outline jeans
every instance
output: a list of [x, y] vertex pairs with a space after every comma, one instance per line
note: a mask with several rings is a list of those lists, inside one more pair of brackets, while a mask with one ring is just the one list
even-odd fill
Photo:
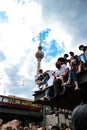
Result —
[[76, 70], [75, 69], [71, 69], [69, 75], [69, 76], [74, 82], [77, 81], [78, 81], [77, 75], [76, 74]]
[[45, 96], [50, 97], [51, 87], [52, 86], [48, 87], [45, 89]]

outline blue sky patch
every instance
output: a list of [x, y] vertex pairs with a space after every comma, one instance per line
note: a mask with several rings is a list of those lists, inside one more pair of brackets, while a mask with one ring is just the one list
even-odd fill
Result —
[[47, 36], [48, 38], [49, 32], [52, 30], [48, 28], [41, 33], [42, 37], [42, 41], [45, 41], [46, 39]]
[[49, 53], [47, 53], [54, 57], [58, 54], [58, 49], [56, 45], [57, 44], [56, 40], [53, 39], [50, 44], [51, 44], [50, 48], [49, 49]]
[[[48, 28], [44, 30], [41, 32], [41, 39], [42, 51], [43, 51], [45, 55], [45, 59], [46, 61], [50, 61], [51, 58], [61, 55], [63, 52], [64, 54], [65, 48], [64, 50], [65, 47], [64, 42], [61, 42], [61, 47], [55, 39], [53, 39], [48, 43], [46, 40], [46, 39], [49, 35], [49, 32], [52, 30]], [[40, 32], [37, 36], [32, 38], [32, 41], [35, 42], [38, 40], [40, 40]]]
[[38, 40], [40, 40], [40, 33], [41, 33], [41, 41], [42, 43], [47, 39], [45, 38], [49, 36], [49, 32], [52, 30], [48, 28], [44, 30], [38, 34], [37, 36], [32, 38], [32, 41], [35, 42]]
[[2, 61], [6, 59], [6, 58], [3, 52], [1, 50], [0, 53], [0, 61]]
[[8, 21], [8, 17], [6, 16], [6, 12], [5, 11], [1, 11], [0, 14], [0, 22], [7, 22]]
[[[65, 51], [63, 47], [64, 47], [64, 43], [62, 41], [61, 45], [62, 45], [61, 47], [55, 39], [51, 40], [53, 41], [49, 41], [51, 42], [47, 44], [50, 46], [47, 48], [48, 47], [44, 45], [43, 47], [43, 51], [45, 54], [45, 60], [49, 62], [51, 58], [52, 59], [54, 57], [58, 56], [59, 57], [63, 52], [64, 54], [64, 50]], [[44, 44], [46, 44], [45, 42]]]

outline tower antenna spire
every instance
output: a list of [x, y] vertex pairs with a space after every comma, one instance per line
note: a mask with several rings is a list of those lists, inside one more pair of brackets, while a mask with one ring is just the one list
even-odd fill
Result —
[[40, 42], [39, 43], [38, 50], [35, 55], [35, 56], [37, 60], [37, 75], [38, 73], [38, 72], [41, 67], [41, 61], [44, 56], [44, 53], [42, 51], [42, 46], [41, 45], [42, 41], [41, 36], [41, 31], [40, 33], [40, 37], [39, 38]]
[[42, 41], [41, 36], [41, 31], [40, 34], [40, 44], [39, 42], [40, 46]]

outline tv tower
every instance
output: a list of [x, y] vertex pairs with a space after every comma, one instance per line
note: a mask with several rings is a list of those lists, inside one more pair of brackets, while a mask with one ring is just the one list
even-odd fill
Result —
[[41, 67], [41, 61], [44, 56], [44, 53], [42, 52], [41, 39], [41, 32], [40, 35], [40, 42], [38, 48], [38, 50], [35, 54], [35, 56], [37, 60], [37, 73], [38, 75], [38, 71]]

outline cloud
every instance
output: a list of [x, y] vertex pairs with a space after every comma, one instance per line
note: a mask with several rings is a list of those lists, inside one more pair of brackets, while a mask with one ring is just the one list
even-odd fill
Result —
[[[39, 0], [40, 5], [41, 3], [43, 18], [45, 22], [46, 22], [46, 21], [51, 24], [56, 22], [60, 23], [60, 26], [61, 24], [63, 30], [68, 33], [72, 36], [72, 47], [74, 44], [78, 44], [82, 43], [86, 45], [87, 39], [87, 32], [86, 34], [87, 26], [86, 22], [87, 16], [87, 7], [86, 9], [87, 1], [85, 0], [65, 0], [67, 1], [63, 0], [55, 0], [55, 3], [54, 0], [50, 0], [50, 2], [46, 0], [43, 1]], [[58, 30], [58, 25], [57, 28]]]
[[0, 61], [6, 60], [4, 59], [6, 58], [3, 52], [1, 50], [0, 52]]
[[55, 62], [58, 57], [62, 55], [66, 52], [72, 51], [74, 50], [78, 55], [78, 46], [80, 43], [86, 45], [87, 36], [86, 29], [87, 31], [86, 16], [87, 18], [86, 11], [87, 13], [86, 4], [86, 0], [65, 0], [54, 0], [49, 0], [51, 1], [45, 0], [7, 0], [9, 1], [4, 0], [0, 0], [0, 88], [1, 94], [21, 96], [29, 98], [33, 98], [32, 95], [32, 90], [34, 86], [34, 76], [36, 75], [37, 67], [37, 60], [35, 57], [35, 53], [37, 52], [39, 43], [40, 43], [40, 31], [42, 35], [41, 40], [42, 50], [44, 53], [44, 57], [42, 60], [41, 64], [41, 68], [43, 68], [43, 70], [50, 69], [55, 69]]

